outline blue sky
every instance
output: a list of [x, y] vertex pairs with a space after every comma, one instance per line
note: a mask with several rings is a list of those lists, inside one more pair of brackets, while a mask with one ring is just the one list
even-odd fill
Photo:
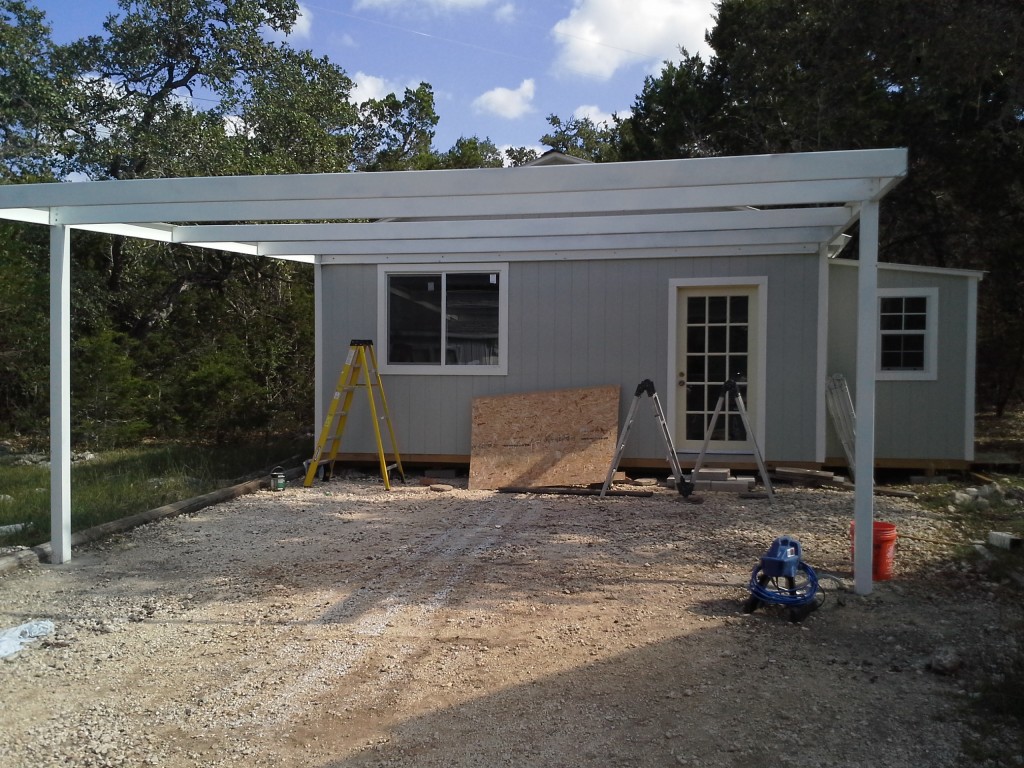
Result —
[[[703, 33], [711, 24], [712, 0], [301, 0], [301, 16], [288, 41], [296, 48], [309, 49], [341, 66], [356, 83], [355, 100], [362, 101], [426, 81], [433, 86], [439, 121], [434, 147], [445, 151], [461, 136], [489, 137], [497, 146], [536, 146], [548, 128], [546, 117], [552, 113], [564, 118], [586, 115], [599, 122], [614, 112], [626, 113], [643, 86], [644, 77], [659, 71], [664, 60], [679, 60], [678, 47], [708, 55]], [[58, 43], [89, 34], [101, 34], [104, 17], [118, 8], [115, 0], [33, 0], [46, 13]]]

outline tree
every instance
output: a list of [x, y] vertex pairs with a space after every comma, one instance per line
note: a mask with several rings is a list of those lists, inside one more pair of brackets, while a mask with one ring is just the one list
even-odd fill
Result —
[[659, 76], [648, 78], [631, 114], [620, 127], [622, 154], [628, 159], [906, 146], [910, 153], [909, 175], [886, 202], [880, 245], [895, 260], [926, 265], [983, 269], [991, 274], [982, 284], [979, 318], [979, 395], [1001, 411], [1012, 398], [1020, 398], [1024, 347], [1006, 341], [1024, 337], [1024, 316], [1017, 298], [1022, 288], [1019, 261], [1024, 205], [1024, 6], [1008, 0], [939, 0], [926, 4], [910, 0], [722, 0], [708, 41], [716, 53], [707, 64], [683, 51], [681, 63], [667, 65]]
[[48, 321], [48, 282], [46, 233], [36, 227], [4, 222], [0, 226], [0, 325], [4, 329], [0, 336], [0, 432], [7, 434], [30, 434], [44, 426], [47, 413], [45, 394], [48, 386], [48, 337], [45, 332]]
[[487, 168], [503, 167], [504, 161], [502, 154], [489, 138], [481, 139], [474, 137], [460, 137], [448, 152], [438, 154], [433, 167], [447, 169]]
[[50, 27], [45, 22], [45, 14], [20, 0], [0, 0], [0, 183], [21, 180], [50, 179], [55, 159], [53, 146], [62, 126], [58, 120], [60, 83], [52, 75], [52, 60], [53, 48], [50, 38]]
[[572, 117], [564, 120], [553, 114], [546, 119], [553, 130], [541, 138], [541, 143], [565, 154], [596, 162], [609, 162], [619, 159], [617, 133], [618, 117], [613, 118], [615, 125], [597, 124], [589, 117]]
[[434, 108], [433, 91], [429, 84], [422, 83], [415, 89], [406, 88], [401, 101], [393, 92], [380, 99], [370, 99], [360, 105], [354, 150], [354, 167], [363, 171], [405, 170], [429, 166], [433, 161], [431, 146], [438, 117]]
[[522, 146], [520, 147], [510, 147], [505, 149], [505, 155], [509, 163], [513, 167], [520, 167], [529, 164], [540, 157], [540, 153], [535, 149]]
[[[75, 77], [76, 87], [70, 90], [70, 117], [73, 124], [68, 169], [97, 178], [125, 179], [161, 175], [164, 157], [197, 157], [213, 163], [223, 152], [225, 107], [235, 104], [240, 94], [259, 80], [276, 49], [287, 49], [286, 45], [266, 41], [264, 30], [288, 31], [298, 16], [295, 0], [188, 0], [168, 4], [159, 0], [119, 0], [121, 15], [110, 15], [103, 24], [107, 36], [90, 36], [62, 48], [60, 60], [69, 77]], [[196, 97], [210, 98], [208, 109], [196, 108]]]

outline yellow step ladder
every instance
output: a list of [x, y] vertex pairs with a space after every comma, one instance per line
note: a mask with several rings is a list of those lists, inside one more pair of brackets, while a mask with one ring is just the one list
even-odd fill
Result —
[[[391, 469], [397, 469], [404, 484], [406, 480], [384, 391], [378, 368], [372, 340], [353, 339], [317, 442], [313, 458], [308, 462], [304, 483], [305, 488], [311, 486], [321, 466], [324, 466], [324, 479], [329, 478], [341, 444], [341, 440], [356, 390], [364, 387], [368, 397], [383, 482], [386, 489], [391, 490], [389, 474]], [[386, 458], [382, 438], [380, 421], [385, 422], [395, 463], [389, 465]], [[381, 416], [378, 416], [378, 395]]]

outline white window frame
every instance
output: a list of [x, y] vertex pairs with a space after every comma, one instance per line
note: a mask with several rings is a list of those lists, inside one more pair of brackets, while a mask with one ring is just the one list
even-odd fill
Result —
[[[378, 264], [377, 333], [379, 352], [378, 369], [381, 374], [415, 375], [454, 375], [469, 376], [492, 375], [508, 375], [508, 263], [452, 263], [446, 262], [442, 264], [435, 263], [401, 264]], [[407, 364], [389, 363], [388, 304], [388, 275], [415, 274], [416, 273], [457, 274], [476, 273], [495, 273], [499, 275], [499, 327], [498, 338], [499, 348], [498, 363], [494, 365], [460, 365], [448, 364], [443, 360], [438, 364]]]
[[[937, 348], [939, 300], [939, 290], [935, 287], [929, 288], [879, 288], [878, 293], [877, 319], [878, 323], [878, 339], [876, 363], [876, 375], [878, 380], [936, 380], [938, 376], [937, 371]], [[926, 312], [924, 336], [924, 364], [921, 370], [883, 370], [881, 362], [883, 336], [889, 334], [881, 329], [881, 310], [883, 298], [913, 298], [924, 297], [926, 301]]]

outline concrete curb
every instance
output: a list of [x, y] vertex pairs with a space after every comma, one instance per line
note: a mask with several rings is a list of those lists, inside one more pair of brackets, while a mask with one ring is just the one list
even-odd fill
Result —
[[[192, 512], [270, 487], [270, 478], [252, 480], [185, 500], [169, 504], [106, 523], [72, 534], [71, 541], [72, 548], [96, 541], [113, 534], [127, 531], [145, 524]], [[23, 566], [50, 561], [52, 550], [51, 543], [46, 543], [8, 555], [0, 556], [0, 575]], [[285, 471], [286, 480], [305, 476], [302, 467]]]

